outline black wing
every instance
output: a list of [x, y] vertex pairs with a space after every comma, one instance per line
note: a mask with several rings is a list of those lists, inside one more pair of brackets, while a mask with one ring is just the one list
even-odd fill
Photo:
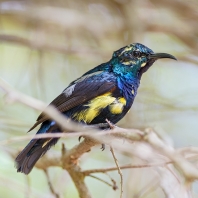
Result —
[[[83, 79], [78, 79], [71, 84], [56, 98], [49, 104], [52, 105], [60, 112], [65, 112], [92, 99], [107, 92], [112, 91], [116, 88], [116, 84], [115, 77], [108, 74], [109, 75], [102, 76], [92, 75], [88, 75], [88, 77], [83, 77]], [[49, 119], [49, 117], [43, 113], [41, 113], [39, 117], [38, 116], [37, 121], [29, 131], [33, 129], [38, 125], [43, 122]]]

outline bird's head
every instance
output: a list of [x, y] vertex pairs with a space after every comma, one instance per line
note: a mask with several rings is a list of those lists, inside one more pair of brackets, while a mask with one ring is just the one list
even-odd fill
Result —
[[112, 60], [114, 60], [114, 69], [113, 67], [114, 72], [122, 74], [123, 73], [131, 73], [135, 76], [141, 78], [142, 74], [147, 71], [150, 66], [157, 60], [163, 58], [168, 58], [176, 60], [177, 59], [173, 56], [169, 54], [165, 53], [154, 53], [152, 50], [145, 46], [139, 43], [133, 43], [114, 52], [113, 55]]

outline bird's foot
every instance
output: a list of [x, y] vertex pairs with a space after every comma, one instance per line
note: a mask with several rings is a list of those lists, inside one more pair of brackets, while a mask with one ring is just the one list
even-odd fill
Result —
[[105, 144], [102, 144], [101, 146], [101, 150], [104, 151], [105, 149]]
[[79, 136], [78, 139], [79, 143], [81, 140], [82, 137], [83, 139], [83, 136]]
[[107, 119], [106, 120], [106, 121], [108, 124], [110, 128], [111, 129], [113, 129], [117, 126], [112, 123]]

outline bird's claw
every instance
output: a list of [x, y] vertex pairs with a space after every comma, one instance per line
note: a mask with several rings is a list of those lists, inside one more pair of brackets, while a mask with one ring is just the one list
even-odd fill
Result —
[[79, 143], [82, 137], [83, 139], [83, 136], [79, 136], [78, 139]]
[[105, 144], [102, 144], [101, 146], [101, 150], [104, 151], [105, 149]]
[[107, 119], [106, 120], [106, 121], [108, 124], [110, 128], [110, 129], [114, 129], [115, 127], [116, 126]]

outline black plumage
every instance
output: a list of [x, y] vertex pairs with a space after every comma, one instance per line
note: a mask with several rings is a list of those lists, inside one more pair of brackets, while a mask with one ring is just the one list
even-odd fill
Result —
[[[102, 123], [106, 123], [106, 119], [115, 124], [121, 119], [122, 119], [131, 107], [137, 92], [142, 74], [147, 71], [150, 66], [158, 59], [163, 58], [167, 58], [176, 59], [172, 55], [164, 53], [155, 53], [144, 45], [137, 43], [135, 43], [122, 48], [113, 53], [112, 57], [109, 61], [98, 66], [87, 72], [82, 76], [76, 80], [70, 83], [70, 85], [57, 97], [50, 103], [66, 116], [77, 122], [78, 122], [90, 125]], [[56, 144], [59, 138], [46, 138], [44, 139], [32, 139], [16, 158], [16, 165], [17, 171], [27, 174], [31, 171], [37, 161], [51, 146]], [[51, 120], [43, 113], [38, 118], [36, 122], [30, 130], [34, 129], [37, 125], [41, 124], [41, 126], [37, 133], [37, 134], [48, 133], [56, 133], [61, 131], [61, 129], [55, 121]]]

